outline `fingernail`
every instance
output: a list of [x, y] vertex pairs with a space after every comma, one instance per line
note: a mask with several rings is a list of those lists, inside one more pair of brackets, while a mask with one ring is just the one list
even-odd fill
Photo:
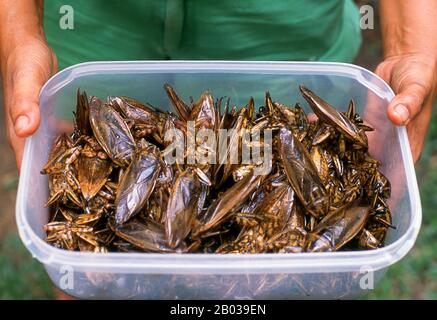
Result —
[[409, 112], [408, 108], [404, 105], [402, 104], [398, 104], [400, 105], [396, 105], [394, 109], [394, 112], [397, 116], [402, 122], [404, 124], [406, 124], [408, 122], [409, 118]]
[[24, 115], [20, 115], [16, 120], [15, 123], [14, 128], [15, 126], [15, 131], [18, 133], [22, 132], [23, 130], [27, 129], [28, 126], [30, 121], [28, 117]]

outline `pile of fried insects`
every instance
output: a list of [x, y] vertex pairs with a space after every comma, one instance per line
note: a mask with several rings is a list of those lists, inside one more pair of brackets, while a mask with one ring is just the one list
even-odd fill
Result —
[[[263, 105], [256, 109], [252, 98], [243, 108], [230, 107], [229, 99], [215, 99], [205, 91], [197, 101], [184, 102], [169, 84], [165, 88], [175, 112], [162, 112], [152, 106], [124, 96], [109, 96], [105, 102], [78, 91], [74, 132], [69, 136], [63, 133], [55, 140], [42, 173], [48, 175], [50, 220], [45, 227], [48, 242], [56, 247], [71, 250], [100, 252], [117, 251], [121, 252], [202, 253], [286, 253], [373, 249], [380, 247], [391, 224], [391, 214], [386, 201], [391, 191], [389, 180], [378, 170], [380, 163], [369, 156], [366, 132], [374, 129], [364, 124], [352, 100], [346, 112], [339, 111], [304, 86], [300, 86], [301, 93], [317, 117], [310, 121], [300, 105], [289, 107], [273, 100], [267, 91]], [[216, 133], [227, 130], [226, 137], [214, 145], [201, 136], [190, 137], [190, 123], [196, 132], [206, 129]], [[209, 153], [217, 154], [220, 149], [228, 161], [187, 161]], [[243, 150], [256, 150], [262, 159], [268, 159], [268, 171], [259, 170], [267, 164], [243, 157]], [[191, 140], [192, 146], [180, 150], [168, 148], [177, 141]], [[256, 139], [247, 139], [247, 134], [261, 132]]]

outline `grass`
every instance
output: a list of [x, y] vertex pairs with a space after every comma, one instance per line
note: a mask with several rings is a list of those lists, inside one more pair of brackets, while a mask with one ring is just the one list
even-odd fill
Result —
[[54, 298], [53, 287], [43, 267], [37, 260], [33, 259], [25, 248], [16, 234], [7, 234], [2, 240], [0, 247], [0, 299], [49, 299]]

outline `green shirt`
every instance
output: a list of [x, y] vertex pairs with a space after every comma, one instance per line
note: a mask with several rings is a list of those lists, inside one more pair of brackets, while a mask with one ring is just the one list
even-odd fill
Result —
[[[177, 0], [151, 0], [147, 1], [129, 0], [118, 1], [98, 0], [45, 0], [45, 30], [48, 41], [59, 58], [59, 70], [79, 62], [102, 60], [143, 60], [166, 59], [196, 60], [310, 60], [352, 62], [358, 50], [361, 42], [359, 24], [359, 13], [352, 0], [277, 0], [273, 1], [253, 0], [246, 1], [228, 0], [215, 1]], [[62, 5], [70, 5], [73, 9], [73, 30], [60, 28], [60, 20], [65, 14], [59, 13]]]

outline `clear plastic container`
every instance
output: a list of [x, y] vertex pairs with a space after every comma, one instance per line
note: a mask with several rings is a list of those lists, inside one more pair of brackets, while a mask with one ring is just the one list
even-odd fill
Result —
[[[95, 62], [76, 65], [62, 71], [48, 81], [41, 92], [41, 107], [42, 119], [40, 129], [26, 143], [18, 194], [16, 211], [18, 229], [23, 242], [32, 255], [44, 265], [54, 284], [70, 295], [81, 298], [213, 299], [234, 298], [282, 299], [299, 298], [352, 298], [370, 291], [377, 283], [388, 267], [404, 257], [414, 244], [421, 225], [421, 206], [412, 158], [405, 128], [392, 126], [384, 111], [393, 96], [391, 89], [376, 75], [360, 67], [338, 63], [292, 62], [243, 62], [139, 61], [135, 62]], [[215, 97], [230, 96], [233, 103], [244, 105], [252, 94], [260, 105], [265, 91], [269, 90], [274, 100], [289, 104], [299, 101], [309, 112], [308, 107], [299, 94], [298, 85], [303, 84], [341, 110], [346, 110], [350, 98], [355, 100], [358, 110], [368, 123], [377, 129], [369, 135], [371, 155], [382, 161], [382, 170], [392, 182], [392, 196], [389, 202], [393, 215], [395, 230], [390, 230], [384, 248], [366, 251], [323, 253], [228, 255], [194, 254], [109, 253], [103, 254], [64, 251], [48, 245], [44, 240], [43, 225], [48, 221], [48, 211], [44, 204], [48, 196], [47, 177], [39, 173], [46, 161], [51, 144], [58, 133], [72, 130], [72, 111], [75, 107], [77, 87], [103, 99], [108, 95], [126, 95], [168, 110], [170, 106], [162, 84], [169, 82], [186, 100], [190, 96], [196, 97], [204, 90], [209, 90]]]

